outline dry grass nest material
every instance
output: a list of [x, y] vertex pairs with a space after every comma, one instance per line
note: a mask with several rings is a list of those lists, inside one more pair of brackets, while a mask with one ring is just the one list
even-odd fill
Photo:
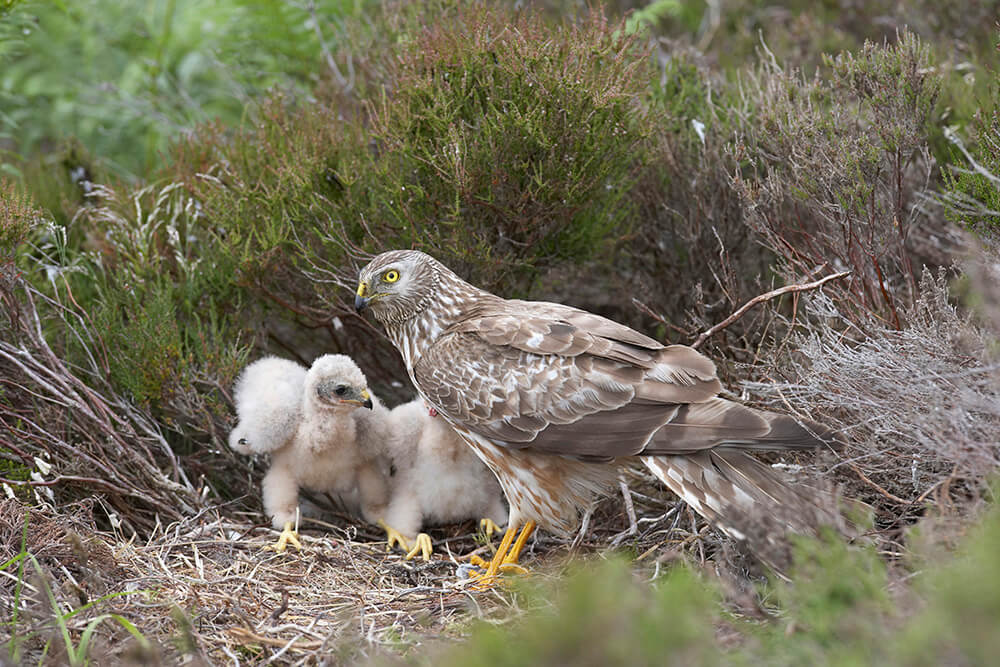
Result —
[[[96, 529], [91, 501], [56, 509], [8, 500], [0, 504], [0, 558], [4, 563], [21, 553], [23, 535], [39, 566], [22, 560], [23, 571], [9, 566], [0, 578], [0, 595], [5, 617], [11, 618], [17, 600], [18, 624], [1, 639], [20, 641], [22, 659], [37, 661], [49, 643], [48, 658], [62, 648], [57, 613], [62, 615], [77, 642], [90, 622], [102, 614], [117, 614], [135, 624], [145, 641], [137, 639], [119, 624], [103, 622], [88, 652], [99, 662], [172, 663], [181, 655], [196, 663], [247, 663], [310, 664], [330, 655], [353, 659], [403, 653], [427, 642], [460, 637], [474, 618], [503, 622], [519, 615], [517, 586], [474, 591], [459, 577], [459, 566], [471, 552], [487, 556], [490, 550], [470, 523], [431, 530], [436, 550], [432, 562], [404, 561], [399, 551], [387, 553], [379, 530], [334, 515], [330, 523], [305, 519], [301, 528], [304, 551], [280, 554], [264, 549], [275, 541], [276, 533], [258, 524], [259, 516], [217, 507], [157, 529], [145, 540]], [[634, 530], [621, 495], [604, 498], [587, 513], [578, 535], [565, 539], [538, 532], [523, 558], [535, 580], [559, 577], [573, 556], [623, 547], [636, 555], [636, 568], [656, 577], [664, 564], [684, 558], [711, 571], [743, 569], [730, 542], [642, 474], [630, 472], [628, 488], [635, 519]]]

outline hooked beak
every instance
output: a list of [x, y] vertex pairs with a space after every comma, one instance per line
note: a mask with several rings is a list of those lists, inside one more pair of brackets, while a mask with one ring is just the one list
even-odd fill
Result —
[[373, 403], [370, 394], [366, 389], [361, 392], [361, 397], [364, 399], [362, 405], [369, 410], [373, 410]]
[[344, 403], [362, 406], [370, 410], [373, 410], [373, 402], [369, 393], [366, 388], [360, 392], [341, 399], [341, 402]]
[[[340, 404], [345, 404], [355, 406], [362, 406], [370, 410], [373, 410], [373, 401], [371, 396], [367, 389], [359, 391], [352, 388], [343, 393], [339, 394], [336, 392], [337, 386], [334, 382], [320, 384], [317, 388], [317, 393], [320, 399], [329, 404], [335, 405]], [[343, 390], [343, 384], [339, 387]]]
[[360, 282], [355, 296], [354, 305], [356, 312], [360, 313], [369, 306], [370, 300], [367, 296], [368, 292], [368, 284], [365, 282]]

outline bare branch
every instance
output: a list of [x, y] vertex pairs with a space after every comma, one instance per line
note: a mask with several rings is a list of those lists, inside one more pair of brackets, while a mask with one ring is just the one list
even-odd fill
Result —
[[757, 296], [752, 299], [724, 320], [699, 335], [691, 347], [697, 349], [710, 337], [719, 331], [731, 325], [741, 317], [751, 308], [761, 303], [782, 295], [790, 293], [796, 293], [816, 289], [830, 281], [850, 275], [851, 271], [845, 271], [833, 274], [813, 282], [802, 284], [787, 285]]

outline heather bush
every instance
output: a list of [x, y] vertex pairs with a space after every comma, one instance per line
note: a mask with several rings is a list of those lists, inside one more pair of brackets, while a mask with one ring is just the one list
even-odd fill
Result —
[[921, 214], [918, 196], [930, 183], [934, 166], [925, 139], [939, 85], [937, 79], [928, 73], [929, 53], [915, 36], [905, 33], [896, 44], [881, 48], [869, 42], [858, 56], [846, 53], [828, 61], [832, 78], [807, 82], [797, 73], [780, 70], [775, 63], [766, 64], [746, 84], [758, 101], [746, 135], [749, 173], [737, 175], [737, 186], [744, 197], [749, 223], [780, 260], [778, 269], [788, 281], [815, 274], [825, 268], [852, 270], [849, 279], [833, 287], [846, 310], [860, 312], [858, 324], [871, 312], [898, 329], [903, 326], [899, 310], [914, 301], [919, 272], [906, 241]]
[[635, 324], [656, 331], [661, 338], [686, 343], [761, 290], [761, 280], [773, 260], [769, 252], [755, 240], [747, 224], [739, 192], [733, 188], [731, 174], [740, 164], [730, 149], [741, 122], [732, 107], [744, 104], [725, 81], [712, 74], [693, 52], [660, 53], [664, 61], [652, 87], [648, 103], [659, 124], [649, 159], [632, 194], [639, 207], [633, 237], [624, 245], [616, 261], [634, 285], [624, 286], [643, 310], [654, 312], [657, 322], [643, 321]]
[[629, 194], [643, 159], [649, 124], [638, 99], [648, 84], [647, 59], [631, 40], [599, 16], [581, 25], [548, 26], [539, 16], [515, 15], [479, 8], [448, 13], [448, 23], [412, 26], [412, 41], [392, 46], [379, 75], [386, 78], [386, 91], [361, 100], [357, 113], [368, 119], [369, 130], [338, 115], [338, 107], [280, 95], [262, 105], [253, 122], [236, 133], [210, 127], [180, 144], [174, 178], [181, 178], [200, 203], [200, 215], [215, 232], [219, 252], [232, 259], [235, 278], [255, 309], [257, 345], [289, 350], [307, 360], [331, 347], [356, 355], [377, 386], [388, 390], [400, 371], [395, 353], [354, 316], [349, 304], [358, 265], [365, 255], [390, 247], [419, 247], [431, 252], [475, 282], [511, 296], [531, 294], [542, 272], [582, 264], [608, 250], [636, 218]]
[[[643, 140], [650, 128], [637, 99], [649, 84], [646, 60], [631, 40], [600, 16], [553, 28], [537, 15], [472, 10], [461, 13], [446, 27], [440, 24], [420, 28], [392, 71], [393, 93], [370, 101], [372, 160], [361, 169], [339, 175], [346, 188], [342, 218], [352, 221], [346, 234], [369, 247], [400, 247], [416, 243], [488, 289], [503, 284], [509, 294], [525, 294], [540, 271], [562, 262], [583, 263], [627, 232], [632, 206], [627, 196], [643, 156]], [[379, 232], [365, 239], [362, 223]], [[328, 244], [322, 247], [327, 256], [336, 251]]]
[[951, 304], [947, 278], [924, 271], [915, 304], [902, 313], [908, 326], [900, 330], [872, 318], [863, 328], [855, 326], [828, 295], [808, 297], [790, 344], [765, 355], [764, 382], [747, 383], [746, 388], [775, 407], [793, 408], [843, 430], [848, 443], [841, 457], [829, 463], [825, 472], [849, 486], [848, 496], [862, 498], [878, 508], [878, 521], [891, 539], [900, 539], [900, 528], [934, 504], [947, 511], [981, 499], [1000, 461], [997, 434], [1000, 428], [1000, 376], [994, 359], [998, 329]]
[[1000, 163], [1000, 117], [995, 109], [990, 116], [984, 115], [977, 119], [972, 150], [968, 150], [961, 138], [953, 134], [951, 138], [961, 156], [954, 164], [950, 164], [944, 174], [946, 188], [943, 198], [949, 218], [974, 233], [987, 243], [996, 246], [1000, 241]]
[[[16, 473], [2, 480], [8, 488], [34, 489], [35, 502], [59, 504], [98, 493], [103, 507], [102, 525], [132, 532], [147, 531], [164, 519], [176, 519], [197, 509], [201, 502], [175, 452], [155, 419], [107, 380], [111, 354], [90, 313], [81, 308], [55, 265], [49, 272], [54, 290], [48, 295], [35, 288], [13, 262], [7, 260], [0, 268], [0, 355], [0, 423], [4, 427], [0, 457], [6, 470]], [[0, 225], [5, 259], [23, 254], [19, 245], [43, 229], [58, 237], [63, 233], [24, 197], [5, 184], [0, 189]], [[66, 340], [82, 351], [74, 360], [64, 358]], [[29, 471], [29, 479], [19, 485], [24, 470]]]
[[[952, 130], [951, 137], [959, 163], [945, 165], [942, 194], [907, 192], [902, 172], [896, 171], [896, 189], [883, 187], [883, 203], [869, 194], [874, 210], [889, 211], [890, 192], [898, 203], [910, 199], [910, 220], [922, 219], [922, 232], [933, 231], [954, 256], [964, 247], [964, 257], [934, 271], [924, 265], [917, 283], [903, 290], [908, 271], [925, 263], [909, 237], [893, 241], [891, 235], [903, 227], [883, 214], [881, 228], [890, 238], [874, 243], [864, 254], [878, 271], [883, 303], [860, 309], [861, 298], [825, 287], [824, 294], [807, 297], [794, 320], [785, 320], [776, 328], [789, 330], [789, 338], [771, 346], [763, 355], [765, 382], [747, 384], [751, 392], [766, 397], [773, 406], [793, 407], [827, 423], [839, 424], [849, 439], [843, 458], [830, 464], [830, 472], [852, 488], [851, 495], [864, 498], [880, 509], [879, 524], [890, 539], [901, 539], [900, 528], [933, 505], [942, 513], [973, 506], [987, 493], [987, 483], [1000, 463], [996, 434], [1000, 431], [1000, 379], [995, 362], [1000, 323], [997, 304], [996, 244], [991, 211], [997, 196], [996, 165], [990, 142], [995, 140], [988, 123], [979, 122], [971, 152]], [[789, 255], [804, 256], [803, 245], [784, 238], [781, 232], [768, 242], [773, 248], [784, 242]], [[906, 136], [896, 122], [905, 115], [898, 110], [890, 123], [883, 123], [879, 133]], [[949, 226], [949, 220], [977, 233], [978, 239], [969, 239]], [[895, 315], [883, 307], [894, 299], [899, 306]], [[843, 208], [830, 206], [829, 210], [843, 215]]]

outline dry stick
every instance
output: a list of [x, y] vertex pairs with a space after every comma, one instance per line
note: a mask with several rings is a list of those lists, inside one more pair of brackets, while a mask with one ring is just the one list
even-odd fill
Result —
[[634, 306], [660, 323], [680, 333], [685, 336], [690, 336], [691, 332], [669, 322], [661, 315], [652, 310], [650, 307], [638, 299], [633, 297], [631, 300]]
[[316, 10], [316, 2], [312, 0], [307, 6], [318, 40], [320, 44], [322, 53], [330, 70], [345, 93], [349, 93], [352, 89], [354, 85], [354, 75], [352, 62], [348, 60], [349, 73], [350, 77], [345, 77], [341, 72], [327, 45], [322, 33]]
[[916, 501], [907, 500], [891, 493], [880, 486], [863, 473], [859, 467], [852, 463], [848, 462], [848, 466], [866, 483], [877, 491], [881, 495], [894, 502], [901, 505], [906, 506], [912, 505]]
[[289, 595], [288, 590], [284, 588], [280, 590], [282, 597], [281, 603], [271, 614], [268, 619], [270, 623], [276, 622], [285, 611], [287, 611], [289, 603]]
[[810, 283], [788, 285], [757, 296], [752, 299], [724, 320], [699, 335], [697, 339], [689, 346], [695, 349], [699, 348], [707, 339], [719, 331], [731, 325], [755, 305], [788, 293], [795, 293], [815, 289], [832, 280], [842, 278], [850, 274], [850, 271], [843, 271]]
[[632, 499], [630, 489], [623, 475], [619, 475], [619, 486], [622, 493], [626, 511], [630, 525], [628, 531], [629, 536], [638, 534], [637, 518]]

